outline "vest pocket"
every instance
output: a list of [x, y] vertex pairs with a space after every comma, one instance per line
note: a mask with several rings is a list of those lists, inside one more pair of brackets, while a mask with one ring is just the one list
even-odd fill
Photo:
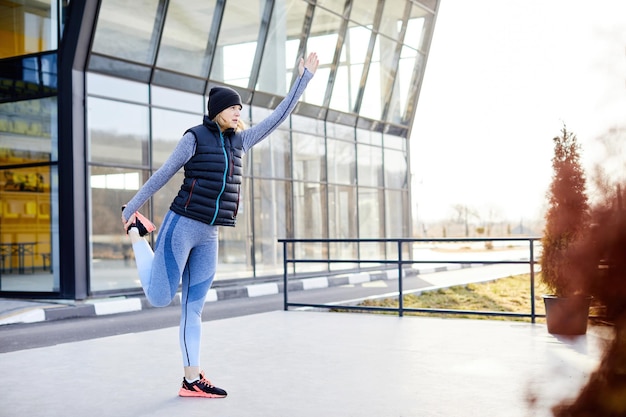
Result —
[[191, 184], [188, 197], [185, 203], [184, 208], [186, 212], [189, 205], [190, 204], [194, 189], [197, 179], [194, 178]]

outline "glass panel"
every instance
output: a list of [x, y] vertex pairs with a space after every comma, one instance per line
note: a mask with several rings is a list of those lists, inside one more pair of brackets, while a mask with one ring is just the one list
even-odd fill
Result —
[[277, 243], [278, 239], [290, 236], [290, 229], [291, 218], [289, 214], [292, 200], [290, 183], [283, 181], [254, 179], [254, 211], [257, 221], [254, 222], [254, 250], [256, 275], [276, 275], [283, 272], [283, 262], [282, 244]]
[[90, 144], [90, 161], [95, 162], [108, 162], [118, 164], [122, 163], [149, 166], [149, 122], [148, 107], [92, 97], [88, 97], [87, 104], [88, 131]]
[[[345, 2], [343, 1], [331, 0], [317, 0], [316, 4], [317, 6], [321, 6], [331, 11], [337, 13], [335, 14], [343, 15]], [[316, 13], [318, 13], [321, 9], [318, 7], [316, 7]]]
[[275, 2], [267, 40], [264, 50], [256, 89], [262, 91], [280, 95], [285, 95], [289, 87], [293, 73], [303, 22], [306, 13], [307, 3], [300, 0], [277, 0]]
[[[323, 120], [307, 117], [296, 115], [291, 115], [291, 126], [293, 131], [305, 132], [314, 135], [321, 137], [325, 136], [325, 124]], [[287, 125], [286, 121], [283, 125]]]
[[325, 148], [324, 139], [316, 136], [300, 133], [293, 133], [293, 171], [294, 179], [310, 181], [321, 182], [326, 180], [325, 163]]
[[202, 77], [206, 77], [206, 49], [216, 1], [212, 0], [205, 2], [191, 2], [184, 0], [170, 0], [167, 11], [160, 47], [158, 53], [157, 66], [179, 72]]
[[[314, 238], [326, 238], [327, 212], [326, 187], [320, 183], [308, 182], [294, 182], [294, 237], [299, 239]], [[327, 259], [328, 255], [327, 249], [327, 245], [322, 245], [318, 243], [303, 243], [295, 246], [295, 253], [296, 259]], [[327, 270], [327, 266], [324, 264], [306, 264], [298, 265], [297, 271], [314, 271]]]
[[220, 228], [219, 239], [219, 259], [217, 268], [216, 279], [249, 278], [253, 276], [253, 269], [251, 261], [252, 248], [251, 229], [251, 217], [253, 214], [249, 207], [250, 198], [245, 196], [248, 195], [250, 187], [250, 178], [243, 178], [242, 190], [237, 217], [237, 227], [224, 227]]
[[127, 80], [93, 73], [87, 73], [87, 87], [89, 95], [96, 95], [147, 104], [149, 101], [149, 90], [147, 84]]
[[349, 29], [345, 40], [341, 57], [341, 61], [337, 70], [337, 75], [331, 100], [329, 107], [346, 112], [350, 112], [354, 111], [356, 99], [358, 92], [369, 41], [372, 31], [360, 26], [356, 26]]
[[[56, 205], [57, 188], [50, 185], [53, 180], [56, 184], [56, 168], [48, 166], [0, 169], [0, 291], [46, 292], [59, 291], [58, 273], [53, 273], [58, 262], [58, 248], [53, 253], [52, 236], [52, 224], [58, 224], [57, 210], [53, 208], [53, 197]], [[6, 153], [2, 154], [7, 149], [0, 149], [0, 164], [6, 164]]]
[[408, 20], [408, 24], [407, 29], [403, 43], [412, 48], [418, 50], [421, 48], [423, 39], [423, 31], [425, 20], [423, 17], [415, 17], [417, 11], [419, 16], [421, 16], [421, 12], [425, 14], [424, 11], [414, 4], [412, 8], [411, 18]]
[[227, 2], [225, 8], [212, 65], [210, 79], [232, 85], [247, 87], [255, 54], [256, 46], [259, 33], [261, 15], [265, 2], [254, 2], [255, 6], [251, 7], [249, 2]]
[[0, 61], [0, 100], [5, 101], [14, 101], [51, 96], [57, 94], [57, 57], [56, 53], [48, 53], [40, 55], [8, 59]]
[[363, 145], [359, 144], [357, 149], [358, 161], [358, 183], [363, 186], [383, 187], [383, 175], [382, 152], [381, 148]]
[[363, 129], [357, 129], [357, 140], [359, 143], [372, 144], [370, 145], [382, 146], [382, 133]]
[[[59, 276], [53, 265], [58, 265], [58, 235], [56, 231], [53, 239], [53, 225], [58, 225], [58, 180], [56, 167], [46, 164], [57, 159], [57, 101], [56, 96], [42, 99], [5, 103], [0, 104], [0, 167], [11, 165], [11, 168], [0, 169], [0, 291], [11, 291], [48, 292], [59, 291]], [[32, 165], [27, 167], [18, 167], [26, 164]]]
[[386, 188], [400, 188], [407, 189], [408, 167], [406, 157], [403, 152], [386, 149], [384, 153], [385, 179], [385, 184]]
[[252, 163], [252, 174], [254, 177], [277, 178], [291, 178], [291, 150], [289, 132], [278, 130], [272, 133], [271, 136], [256, 145], [250, 152]]
[[387, 120], [393, 123], [400, 124], [408, 124], [404, 117], [408, 100], [408, 94], [414, 91], [411, 84], [414, 68], [417, 62], [417, 51], [408, 47], [404, 46], [402, 50], [401, 58], [398, 65], [398, 71], [396, 77], [396, 81], [394, 84], [394, 90], [390, 102], [389, 111], [387, 116]]
[[[356, 187], [338, 186], [329, 185], [329, 220], [329, 238], [334, 239], [349, 239], [358, 236], [357, 217]], [[358, 259], [357, 243], [330, 243], [330, 256], [335, 259]], [[336, 270], [356, 267], [356, 264], [344, 263], [331, 264], [331, 268]]]
[[6, 1], [0, 2], [0, 40], [0, 59], [10, 57], [29, 54], [57, 49], [58, 45], [57, 33], [59, 20], [57, 15], [58, 1], [44, 0], [23, 0], [19, 1]]
[[392, 87], [393, 78], [392, 77], [395, 70], [395, 65], [393, 60], [395, 48], [398, 44], [378, 35], [366, 83], [363, 101], [360, 111], [360, 115], [376, 120], [380, 121], [387, 91]]
[[192, 114], [153, 108], [152, 113], [152, 162], [155, 169], [161, 166], [171, 154], [186, 130], [202, 123], [202, 114]]
[[322, 105], [323, 103], [330, 72], [330, 65], [333, 59], [335, 50], [337, 46], [338, 32], [341, 25], [342, 19], [335, 15], [321, 9], [317, 9], [314, 16], [309, 38], [307, 40], [307, 52], [317, 52], [319, 59], [319, 66], [314, 77], [309, 84], [303, 96], [303, 101], [317, 105]]
[[[131, 199], [142, 184], [147, 172], [117, 168], [112, 168], [92, 166], [90, 170], [92, 245], [91, 291], [103, 291], [115, 289], [122, 289], [139, 288], [140, 284], [130, 241], [120, 228], [120, 207]], [[141, 208], [143, 214], [151, 217], [151, 213], [148, 205]], [[158, 230], [149, 236], [153, 238], [158, 234]], [[158, 225], [158, 219], [151, 219]]]
[[139, 0], [135, 1], [117, 0], [102, 0], [98, 16], [92, 51], [134, 62], [146, 64], [152, 64], [156, 46], [155, 35], [156, 22], [159, 0]]
[[380, 25], [379, 32], [387, 36], [392, 39], [397, 40], [401, 29], [403, 16], [406, 5], [406, 0], [386, 0], [384, 6], [383, 13]]
[[57, 159], [57, 101], [55, 97], [41, 99], [4, 103], [0, 103], [0, 165], [11, 165], [24, 163], [43, 162], [53, 161]]
[[[384, 206], [384, 193], [382, 189], [369, 188], [365, 187], [359, 187], [358, 191], [359, 225], [359, 238], [384, 238], [384, 228], [383, 215], [382, 211]], [[377, 259], [380, 252], [377, 245], [371, 244], [361, 246], [360, 255], [362, 259], [370, 258]]]
[[356, 184], [356, 174], [355, 147], [354, 143], [331, 139], [327, 139], [327, 143], [328, 149], [327, 153], [328, 161], [328, 182], [339, 184]]
[[[410, 236], [409, 227], [408, 192], [387, 190], [385, 193], [385, 213], [386, 235], [390, 238], [401, 238]], [[387, 253], [393, 253], [394, 251], [397, 257], [397, 248], [395, 247]]]
[[352, 8], [350, 15], [350, 20], [354, 21], [366, 26], [368, 25], [372, 25], [374, 20], [374, 16], [376, 11], [376, 7], [373, 7], [373, 4], [371, 0], [353, 0]]
[[385, 148], [388, 148], [400, 150], [404, 150], [406, 149], [407, 141], [405, 138], [388, 134], [384, 136], [384, 140]]
[[151, 92], [151, 104], [154, 106], [159, 106], [180, 111], [187, 111], [202, 115], [205, 109], [205, 101], [203, 96], [199, 94], [195, 94], [152, 85]]
[[152, 206], [153, 210], [151, 215], [151, 219], [158, 229], [162, 223], [164, 218], [168, 211], [173, 200], [178, 193], [183, 182], [184, 176], [182, 171], [174, 175], [166, 184], [166, 185], [153, 195], [152, 200]]
[[342, 125], [334, 123], [327, 123], [326, 126], [327, 132], [327, 136], [334, 138], [347, 140], [353, 142], [355, 141], [355, 132], [354, 127]]

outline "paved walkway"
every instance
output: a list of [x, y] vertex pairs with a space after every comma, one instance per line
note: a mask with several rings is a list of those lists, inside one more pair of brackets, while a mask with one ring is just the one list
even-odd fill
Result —
[[226, 399], [189, 399], [176, 396], [182, 376], [177, 327], [0, 354], [0, 391], [2, 395], [0, 416], [58, 417], [87, 415], [93, 417], [128, 416], [138, 417], [211, 416], [247, 417], [254, 416], [291, 417], [347, 416], [370, 417], [536, 417], [549, 416], [549, 407], [566, 395], [572, 395], [598, 363], [603, 329], [592, 328], [587, 335], [571, 339], [561, 339], [547, 333], [544, 325], [502, 321], [399, 317], [386, 315], [296, 311], [279, 311], [203, 323], [202, 365], [215, 384], [229, 390]]

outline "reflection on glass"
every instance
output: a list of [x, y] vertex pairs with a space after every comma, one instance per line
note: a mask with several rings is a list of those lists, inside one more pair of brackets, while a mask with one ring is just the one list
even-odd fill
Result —
[[252, 164], [252, 173], [255, 177], [276, 178], [291, 178], [291, 150], [288, 132], [278, 130], [272, 133], [270, 137], [256, 145], [250, 152]]
[[348, 29], [341, 56], [341, 61], [338, 68], [332, 96], [330, 104], [330, 107], [345, 112], [352, 112], [355, 110], [357, 94], [358, 93], [368, 46], [372, 32], [364, 27], [359, 26], [355, 26]]
[[[383, 212], [384, 202], [384, 191], [381, 189], [359, 187], [358, 191], [359, 229], [359, 238], [381, 238], [385, 237]], [[361, 243], [359, 250], [360, 257], [363, 259], [379, 259], [384, 247], [383, 243]]]
[[19, 1], [8, 1], [0, 2], [0, 55], [0, 59], [10, 57], [52, 50], [57, 48], [58, 40], [56, 36], [59, 22], [57, 18], [56, 10], [58, 6], [58, 1], [45, 0], [41, 1], [31, 0], [23, 0]]
[[[329, 185], [328, 189], [329, 233], [329, 239], [350, 239], [358, 236], [356, 191], [356, 187], [348, 186], [339, 186]], [[330, 243], [329, 248], [330, 256], [334, 259], [358, 259], [358, 247], [357, 243]], [[346, 263], [336, 263], [330, 265], [333, 270], [355, 268], [357, 264]]]
[[152, 113], [152, 161], [154, 168], [160, 167], [167, 159], [171, 154], [186, 130], [202, 123], [202, 114], [193, 114], [153, 108]]
[[206, 76], [207, 68], [206, 51], [216, 0], [205, 2], [191, 2], [184, 0], [170, 0], [168, 7], [156, 65], [160, 67], [183, 73], [202, 77]]
[[367, 26], [372, 25], [376, 9], [373, 5], [372, 0], [353, 0], [352, 8], [350, 15], [350, 20], [354, 21], [362, 25]]
[[[413, 17], [408, 20], [407, 32], [406, 32], [403, 43], [412, 48], [418, 50], [421, 48], [424, 37], [423, 36], [423, 31], [425, 22], [425, 18], [421, 17]], [[422, 9], [415, 5], [414, 4], [412, 10], [413, 12], [417, 11], [422, 12]]]
[[289, 226], [291, 215], [288, 211], [291, 204], [291, 187], [289, 182], [276, 180], [254, 179], [254, 189], [252, 193], [254, 197], [253, 208], [257, 221], [254, 222], [254, 259], [256, 276], [269, 275], [277, 275], [283, 272], [283, 260], [282, 245], [277, 240], [291, 235], [292, 231]]
[[357, 128], [356, 132], [357, 134], [357, 141], [360, 143], [369, 144], [377, 146], [382, 146], [382, 133], [374, 131]]
[[405, 154], [404, 152], [387, 149], [386, 148], [384, 156], [384, 162], [385, 186], [388, 188], [403, 189], [407, 189], [408, 173], [408, 166]]
[[87, 114], [89, 130], [90, 150], [90, 162], [99, 162], [122, 163], [147, 166], [149, 162], [149, 153], [148, 146], [149, 128], [148, 107], [92, 97], [88, 97], [88, 107]]
[[316, 12], [320, 10], [320, 6], [330, 10], [331, 11], [337, 14], [342, 15], [343, 15], [345, 2], [341, 1], [333, 0], [317, 0], [316, 7], [317, 7]]
[[323, 104], [330, 71], [329, 65], [332, 64], [335, 50], [337, 46], [338, 31], [341, 25], [342, 19], [333, 14], [321, 9], [317, 9], [314, 15], [309, 38], [307, 40], [307, 52], [317, 52], [319, 58], [320, 64], [314, 78], [310, 82], [302, 99], [306, 102], [317, 105]]
[[[409, 214], [407, 209], [408, 205], [408, 191], [401, 191], [387, 190], [385, 193], [385, 208], [386, 230], [386, 234], [391, 237], [410, 236], [410, 230], [408, 230], [409, 220]], [[394, 252], [397, 254], [397, 249], [394, 248]]]
[[[327, 204], [326, 191], [326, 186], [322, 184], [313, 182], [293, 182], [293, 207], [294, 229], [294, 237], [301, 239], [311, 238], [322, 239], [327, 237], [327, 229], [325, 226], [327, 223], [326, 208]], [[327, 259], [328, 255], [327, 244], [313, 243], [303, 243], [295, 246], [295, 257], [302, 259]], [[298, 270], [315, 271], [328, 269], [325, 264], [304, 264], [298, 266]]]
[[27, 100], [15, 102], [0, 103], [0, 161], [0, 165], [10, 165], [23, 163], [48, 162], [56, 159], [56, 139], [57, 101], [56, 96], [37, 100]]
[[156, 43], [156, 37], [154, 32], [159, 0], [128, 1], [124, 0], [102, 0], [98, 15], [92, 51], [102, 54], [144, 64], [152, 64]]
[[325, 146], [324, 139], [316, 136], [299, 133], [293, 133], [293, 173], [294, 179], [320, 182], [326, 180], [325, 165]]
[[407, 104], [410, 94], [414, 93], [412, 83], [415, 65], [416, 65], [417, 52], [409, 47], [403, 46], [402, 52], [398, 67], [394, 89], [389, 105], [389, 110], [387, 116], [388, 121], [398, 124], [407, 124], [409, 121], [405, 118]]
[[383, 13], [380, 25], [379, 32], [394, 40], [398, 40], [398, 36], [401, 30], [404, 11], [407, 5], [406, 0], [386, 0], [384, 3]]
[[[125, 204], [133, 197], [146, 175], [145, 172], [120, 168], [113, 168], [92, 166], [89, 179], [91, 192], [92, 258], [91, 291], [138, 288], [140, 285], [130, 241], [122, 229], [120, 222], [120, 214], [121, 206]], [[149, 206], [144, 206], [141, 211], [150, 217]]]
[[382, 148], [365, 145], [357, 144], [358, 166], [358, 179], [359, 185], [363, 186], [382, 187], [383, 185], [382, 152]]
[[237, 227], [224, 227], [220, 228], [219, 239], [219, 258], [217, 270], [216, 279], [229, 278], [240, 278], [252, 276], [251, 254], [252, 252], [250, 234], [250, 229], [252, 213], [247, 204], [251, 199], [243, 197], [249, 195], [250, 181], [248, 178], [244, 178], [242, 185], [242, 194], [237, 216]]
[[57, 169], [49, 164], [56, 159], [57, 134], [56, 130], [57, 108], [56, 97], [0, 104], [0, 291], [17, 291], [46, 292], [59, 291], [58, 272], [58, 244], [53, 246], [52, 225], [58, 224], [57, 195]]
[[95, 95], [148, 104], [149, 95], [148, 84], [146, 84], [88, 72], [87, 75], [87, 87], [89, 95]]
[[394, 60], [394, 56], [397, 43], [393, 42], [386, 38], [378, 36], [376, 42], [375, 50], [372, 59], [366, 83], [364, 95], [360, 110], [361, 115], [376, 120], [380, 120], [382, 116], [382, 111], [384, 107], [384, 101], [393, 86], [394, 76], [397, 64]]
[[[386, 235], [390, 237], [411, 236], [411, 231], [409, 227], [410, 223], [410, 219], [408, 191], [401, 191], [387, 190], [385, 193], [385, 213]], [[391, 242], [387, 244], [387, 259], [398, 259], [398, 251], [397, 244]], [[410, 256], [408, 252], [409, 248], [408, 245], [403, 245], [403, 258], [407, 260]]]
[[[54, 278], [53, 272], [55, 265], [53, 261], [56, 257], [52, 252], [52, 242], [51, 225], [54, 218], [51, 197], [52, 189], [50, 183], [53, 174], [50, 166], [39, 167], [0, 169], [0, 291], [39, 291], [48, 292], [60, 289]], [[4, 165], [6, 160], [0, 156], [0, 165]]]
[[262, 91], [284, 96], [288, 89], [294, 69], [301, 31], [306, 10], [307, 4], [300, 0], [280, 0], [275, 2], [266, 44], [263, 54], [256, 89]]
[[331, 139], [327, 139], [327, 146], [328, 170], [328, 183], [345, 184], [356, 184], [356, 163], [355, 158], [356, 156], [354, 143]]
[[253, 63], [259, 31], [262, 7], [250, 7], [250, 3], [244, 2], [227, 2], [225, 8], [212, 64], [210, 79], [233, 85], [247, 87]]
[[202, 95], [185, 92], [157, 86], [151, 86], [151, 104], [154, 106], [158, 106], [172, 109], [180, 111], [186, 111], [198, 114], [202, 114], [205, 109], [206, 102]]

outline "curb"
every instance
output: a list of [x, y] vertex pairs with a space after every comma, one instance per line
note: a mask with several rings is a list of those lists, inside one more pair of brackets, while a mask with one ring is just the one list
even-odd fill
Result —
[[[94, 299], [70, 305], [53, 303], [42, 305], [41, 301], [24, 301], [24, 306], [0, 312], [0, 325], [40, 322], [75, 318], [92, 317], [132, 312], [153, 308], [143, 295], [133, 297], [113, 297], [101, 299]], [[353, 273], [329, 277], [318, 277], [295, 280], [288, 283], [289, 291], [302, 291], [327, 288], [348, 285], [354, 285], [376, 281], [394, 280], [398, 278], [398, 270]], [[269, 295], [276, 295], [284, 292], [284, 282], [275, 282], [245, 285], [236, 287], [212, 288], [207, 294], [205, 303], [209, 303], [240, 298], [251, 298]], [[449, 271], [468, 268], [483, 264], [456, 264], [452, 265], [418, 269], [414, 268], [404, 269], [404, 276], [415, 276], [432, 273]], [[175, 296], [170, 306], [182, 304], [180, 291]], [[36, 307], [26, 306], [30, 304], [40, 304]]]

